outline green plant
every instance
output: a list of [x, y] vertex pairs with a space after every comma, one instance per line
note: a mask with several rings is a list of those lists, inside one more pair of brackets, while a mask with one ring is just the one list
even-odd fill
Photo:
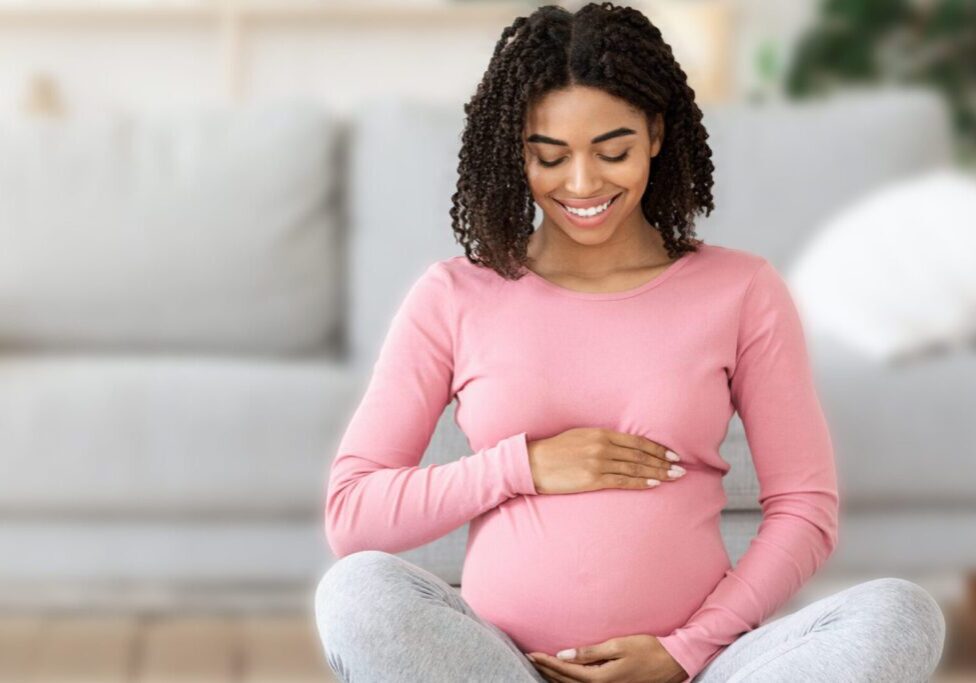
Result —
[[976, 160], [976, 0], [822, 0], [815, 25], [800, 38], [784, 82], [787, 96], [796, 99], [826, 94], [843, 86], [896, 83], [930, 86], [942, 94], [948, 103], [961, 158], [968, 163]]

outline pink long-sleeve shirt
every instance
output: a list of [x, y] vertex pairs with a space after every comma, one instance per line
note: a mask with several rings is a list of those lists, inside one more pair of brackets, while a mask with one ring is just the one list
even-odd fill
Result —
[[[520, 280], [509, 280], [461, 255], [432, 263], [410, 288], [391, 323], [365, 393], [342, 438], [330, 471], [325, 512], [325, 534], [336, 557], [371, 548], [396, 553], [426, 544], [470, 521], [460, 594], [480, 616], [506, 631], [523, 652], [555, 652], [627, 635], [652, 634], [692, 678], [738, 636], [760, 624], [790, 598], [830, 555], [838, 539], [838, 493], [832, 440], [815, 390], [802, 324], [784, 279], [764, 257], [728, 247], [703, 244], [639, 287], [611, 293], [580, 292], [557, 285], [529, 270]], [[549, 495], [536, 491], [526, 443], [579, 427], [599, 427], [643, 436], [678, 452], [685, 476], [649, 489], [613, 489]], [[721, 478], [731, 467], [718, 453], [735, 410], [742, 420], [758, 477], [763, 520], [748, 549], [733, 568], [720, 534], [720, 513], [727, 501]], [[456, 422], [468, 437], [471, 450], [448, 464], [418, 466], [444, 408], [456, 397]]]

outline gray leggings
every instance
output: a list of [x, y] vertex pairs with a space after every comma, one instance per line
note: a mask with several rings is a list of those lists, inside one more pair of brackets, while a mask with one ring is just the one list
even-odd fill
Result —
[[[353, 553], [338, 560], [324, 575], [315, 592], [315, 618], [327, 661], [342, 683], [437, 683], [476, 682], [525, 683], [545, 680], [504, 631], [479, 617], [454, 588], [432, 573], [391, 553], [372, 550]], [[693, 683], [726, 683], [749, 681], [913, 683], [927, 680], [941, 658], [945, 633], [945, 620], [937, 601], [919, 585], [901, 578], [879, 578], [854, 585], [744, 633], [721, 652], [693, 679]]]

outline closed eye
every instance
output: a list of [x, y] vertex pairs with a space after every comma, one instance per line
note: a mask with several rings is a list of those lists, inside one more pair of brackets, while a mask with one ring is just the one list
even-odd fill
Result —
[[[618, 163], [623, 161], [629, 156], [629, 150], [616, 157], [600, 157], [609, 162]], [[562, 162], [562, 158], [552, 162], [548, 162], [540, 158], [539, 159], [539, 163], [544, 167], [548, 168], [556, 166]]]

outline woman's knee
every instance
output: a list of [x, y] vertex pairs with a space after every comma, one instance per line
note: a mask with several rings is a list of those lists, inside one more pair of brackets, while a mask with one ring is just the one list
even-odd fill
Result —
[[396, 570], [395, 562], [399, 559], [390, 553], [374, 550], [365, 550], [346, 555], [332, 564], [319, 581], [314, 594], [314, 611], [321, 632], [327, 622], [342, 623], [347, 615], [369, 608], [361, 600], [378, 595], [382, 592], [375, 589], [375, 580]]
[[371, 627], [373, 614], [380, 606], [376, 604], [386, 592], [377, 587], [377, 583], [399, 569], [396, 556], [382, 551], [368, 550], [353, 553], [339, 559], [329, 567], [317, 584], [314, 596], [314, 613], [317, 629], [328, 661], [334, 672], [341, 674], [344, 666], [340, 654], [346, 655], [349, 648], [360, 642]]
[[894, 603], [917, 624], [928, 632], [944, 636], [945, 626], [945, 619], [940, 606], [937, 601], [928, 591], [918, 584], [906, 579], [897, 577], [885, 577], [866, 582], [865, 585], [872, 586], [883, 599]]
[[364, 586], [379, 574], [383, 574], [397, 562], [398, 558], [392, 554], [376, 550], [365, 550], [346, 555], [332, 564], [319, 581], [315, 593], [315, 606], [318, 610], [334, 604], [343, 597], [362, 592]]
[[872, 619], [879, 620], [889, 624], [893, 631], [912, 636], [912, 641], [918, 645], [918, 656], [930, 660], [933, 669], [941, 657], [945, 638], [946, 627], [945, 618], [940, 606], [935, 598], [921, 586], [909, 580], [896, 577], [885, 577], [866, 582], [860, 585], [869, 590], [867, 599], [872, 603], [877, 600], [876, 609], [872, 609]]

